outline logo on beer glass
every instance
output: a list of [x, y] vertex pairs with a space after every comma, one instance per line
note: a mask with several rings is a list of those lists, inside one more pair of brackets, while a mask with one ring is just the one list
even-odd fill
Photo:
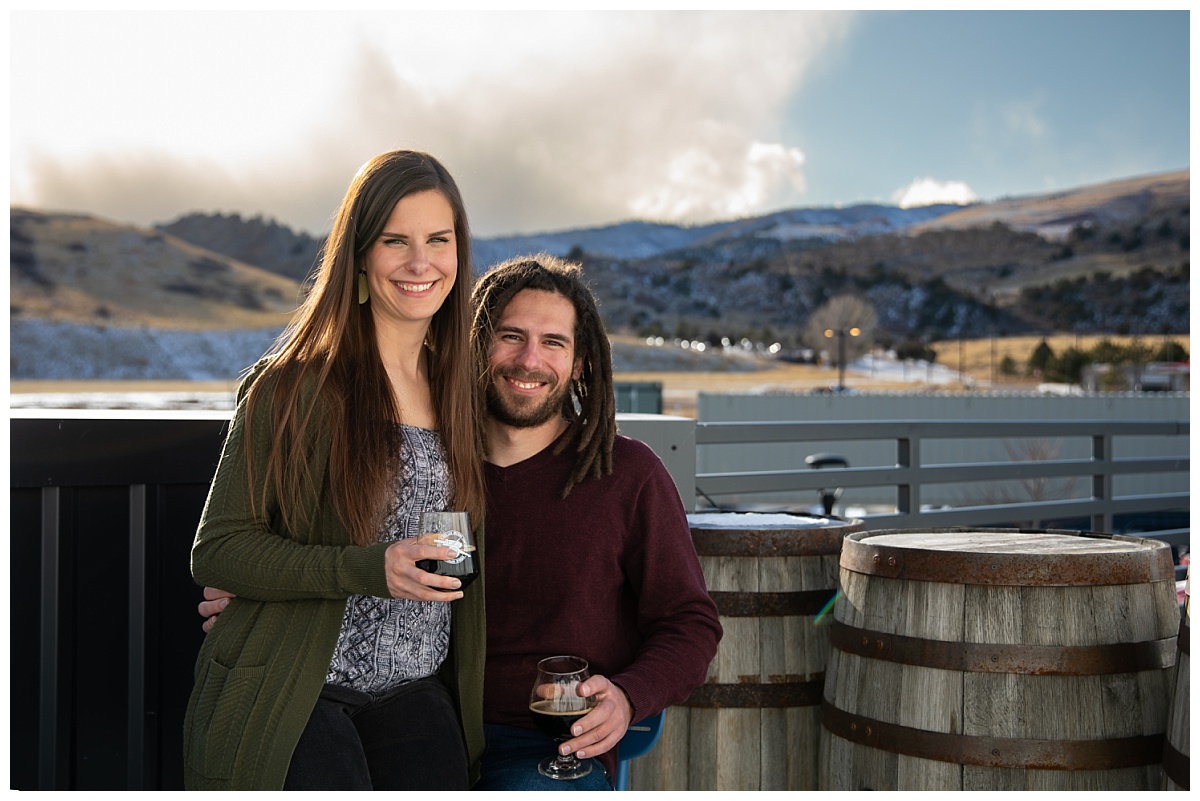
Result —
[[438, 537], [434, 540], [434, 544], [441, 547], [447, 547], [453, 550], [455, 554], [454, 558], [442, 560], [449, 564], [458, 564], [464, 561], [468, 555], [468, 550], [466, 546], [466, 538], [463, 533], [457, 530], [452, 529], [447, 531], [439, 533]]

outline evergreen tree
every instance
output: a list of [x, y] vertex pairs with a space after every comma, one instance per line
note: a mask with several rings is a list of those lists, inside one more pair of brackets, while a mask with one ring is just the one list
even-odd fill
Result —
[[1081, 382], [1083, 368], [1087, 366], [1091, 361], [1087, 353], [1078, 348], [1072, 346], [1065, 349], [1061, 356], [1053, 361], [1055, 376], [1053, 380], [1065, 383], [1077, 384]]
[[1182, 345], [1172, 340], [1165, 340], [1158, 348], [1153, 357], [1153, 361], [1164, 362], [1185, 362], [1189, 360], [1189, 355], [1187, 349]]
[[1044, 338], [1031, 354], [1028, 360], [1028, 368], [1030, 373], [1035, 374], [1045, 374], [1048, 366], [1055, 357], [1054, 351]]
[[1119, 345], [1104, 337], [1091, 350], [1090, 354], [1093, 361], [1104, 364], [1117, 364], [1121, 362], [1124, 355], [1123, 350]]

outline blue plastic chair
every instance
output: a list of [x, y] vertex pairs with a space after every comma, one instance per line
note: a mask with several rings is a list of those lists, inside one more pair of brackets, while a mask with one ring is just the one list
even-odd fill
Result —
[[648, 752], [657, 742], [661, 735], [664, 722], [664, 710], [656, 714], [630, 725], [618, 746], [618, 760], [615, 790], [623, 791], [628, 790], [629, 764], [631, 760]]

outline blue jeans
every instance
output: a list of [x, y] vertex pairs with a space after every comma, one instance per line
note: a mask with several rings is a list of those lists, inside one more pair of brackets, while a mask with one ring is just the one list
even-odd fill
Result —
[[572, 780], [559, 780], [546, 777], [539, 773], [537, 766], [542, 759], [556, 754], [557, 742], [538, 731], [503, 725], [484, 724], [486, 747], [482, 760], [480, 781], [472, 788], [476, 790], [532, 790], [565, 791], [613, 790], [613, 788], [600, 763], [594, 759], [584, 760], [592, 765], [592, 770], [587, 776]]

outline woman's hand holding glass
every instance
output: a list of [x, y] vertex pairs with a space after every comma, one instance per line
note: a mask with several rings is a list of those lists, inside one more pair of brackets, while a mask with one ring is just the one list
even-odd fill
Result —
[[[385, 553], [385, 570], [388, 588], [393, 597], [401, 597], [425, 601], [453, 601], [463, 597], [459, 580], [429, 572], [417, 566], [417, 561], [433, 559], [453, 559], [456, 555], [455, 548], [423, 544], [420, 538], [406, 538], [393, 543]], [[198, 606], [198, 612], [204, 620], [202, 628], [206, 634], [211, 631], [218, 617], [234, 594], [213, 587], [204, 587], [204, 600]]]
[[460, 589], [461, 583], [458, 579], [429, 572], [418, 566], [417, 562], [424, 560], [448, 560], [456, 557], [454, 548], [421, 543], [417, 538], [404, 538], [393, 543], [386, 549], [385, 568], [387, 584], [392, 597], [424, 601], [453, 601], [464, 597]]

